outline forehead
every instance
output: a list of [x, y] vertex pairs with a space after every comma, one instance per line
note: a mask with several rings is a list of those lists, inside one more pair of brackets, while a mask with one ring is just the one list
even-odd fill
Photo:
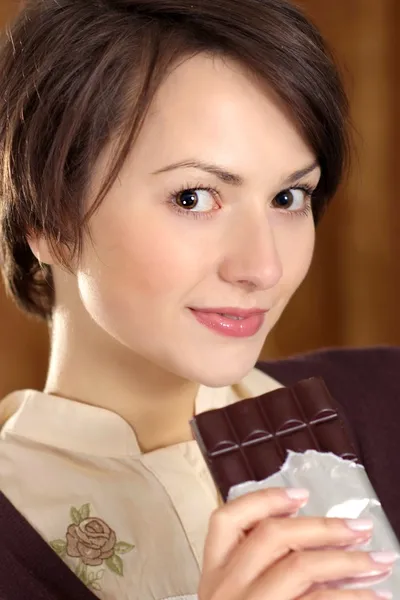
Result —
[[198, 55], [181, 63], [172, 71], [158, 90], [136, 145], [137, 152], [149, 161], [166, 162], [170, 163], [190, 157], [206, 160], [212, 160], [251, 170], [260, 169], [295, 170], [313, 161], [315, 157], [284, 104], [265, 82], [260, 82], [240, 65], [226, 58]]

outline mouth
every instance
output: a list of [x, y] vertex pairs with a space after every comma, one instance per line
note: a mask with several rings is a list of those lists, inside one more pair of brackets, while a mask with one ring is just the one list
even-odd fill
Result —
[[264, 322], [268, 309], [245, 309], [229, 307], [219, 307], [217, 308], [190, 308], [190, 311], [200, 324], [218, 334], [230, 337], [244, 338], [254, 336], [261, 328]]

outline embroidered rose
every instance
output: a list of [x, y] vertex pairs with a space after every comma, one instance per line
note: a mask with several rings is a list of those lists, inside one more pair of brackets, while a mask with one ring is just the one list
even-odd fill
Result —
[[[63, 559], [70, 558], [78, 559], [75, 564], [75, 573], [80, 580], [92, 590], [101, 592], [102, 588], [100, 581], [103, 579], [104, 573], [108, 570], [119, 576], [124, 577], [124, 563], [121, 556], [130, 552], [134, 549], [133, 545], [117, 539], [115, 533], [104, 520], [90, 516], [91, 509], [90, 504], [85, 504], [80, 509], [72, 507], [70, 513], [72, 522], [68, 527], [65, 538], [49, 542], [54, 551]], [[103, 565], [106, 569], [95, 570], [91, 568]]]
[[114, 554], [114, 550], [116, 543], [116, 534], [103, 520], [95, 517], [90, 517], [83, 520], [79, 525], [71, 524], [68, 528], [66, 536], [67, 538], [67, 554], [72, 557], [77, 557], [81, 559], [84, 564], [91, 566], [100, 566], [104, 560], [109, 558]]

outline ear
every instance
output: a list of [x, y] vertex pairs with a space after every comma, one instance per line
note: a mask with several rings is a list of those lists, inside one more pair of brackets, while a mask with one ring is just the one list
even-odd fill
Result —
[[27, 241], [29, 245], [32, 252], [40, 264], [54, 265], [56, 261], [55, 261], [50, 245], [46, 239], [42, 236], [37, 236], [33, 235], [28, 237]]

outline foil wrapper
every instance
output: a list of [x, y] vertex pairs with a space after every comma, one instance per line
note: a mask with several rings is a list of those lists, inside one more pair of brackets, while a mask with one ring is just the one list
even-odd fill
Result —
[[[368, 551], [392, 551], [400, 554], [400, 544], [385, 514], [363, 466], [340, 458], [332, 454], [310, 450], [303, 453], [290, 452], [281, 470], [263, 481], [255, 482], [250, 481], [233, 487], [229, 492], [228, 501], [250, 492], [268, 488], [304, 488], [310, 491], [309, 503], [298, 512], [300, 516], [341, 518], [346, 519], [371, 519], [375, 525], [372, 539], [368, 546]], [[366, 587], [375, 591], [391, 591], [395, 598], [400, 592], [400, 564], [396, 562], [392, 575], [384, 581], [369, 586], [353, 584], [343, 585], [343, 589]]]

